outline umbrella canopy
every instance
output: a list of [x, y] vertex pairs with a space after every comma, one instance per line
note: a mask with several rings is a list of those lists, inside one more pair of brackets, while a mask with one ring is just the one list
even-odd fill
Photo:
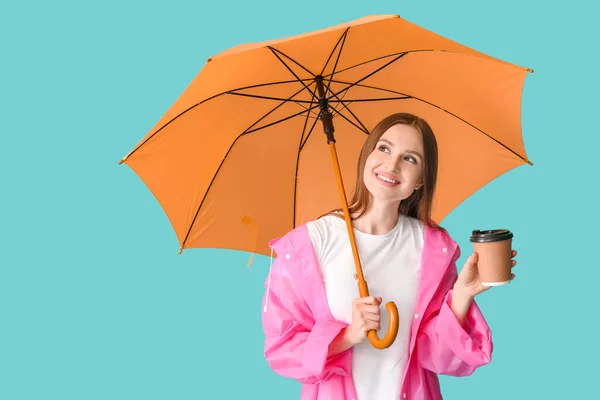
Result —
[[[439, 149], [438, 187], [433, 199], [432, 219], [439, 221], [466, 198], [494, 178], [523, 163], [528, 163], [520, 129], [520, 98], [525, 76], [530, 70], [492, 58], [416, 26], [394, 15], [368, 17], [346, 24], [282, 40], [238, 46], [213, 57], [158, 123], [121, 162], [125, 162], [139, 175], [159, 201], [171, 222], [181, 248], [206, 247], [235, 249], [268, 254], [268, 240], [334, 208], [343, 208], [356, 268], [360, 297], [370, 295], [363, 275], [346, 198], [349, 194], [342, 181], [354, 181], [359, 151], [373, 127], [386, 116], [400, 112], [414, 113], [429, 122], [435, 133]], [[394, 302], [386, 303], [389, 327], [382, 340], [373, 329], [367, 333], [370, 343], [378, 349], [388, 348], [395, 339], [398, 329], [398, 312]], [[323, 126], [316, 129], [319, 119]]]
[[[294, 227], [342, 205], [326, 137], [318, 120], [320, 100], [332, 113], [340, 169], [349, 197], [356, 177], [356, 164], [361, 146], [374, 125], [388, 115], [399, 112], [413, 113], [426, 120], [435, 132], [439, 148], [439, 171], [437, 189], [433, 202], [433, 219], [438, 222], [474, 192], [498, 176], [529, 161], [523, 144], [520, 120], [521, 95], [525, 77], [531, 70], [493, 58], [415, 25], [394, 14], [369, 17], [318, 31], [278, 40], [237, 46], [212, 57], [168, 111], [129, 154], [121, 160], [135, 171], [157, 199], [173, 226], [180, 248], [222, 248], [269, 254], [268, 240], [280, 236]], [[319, 81], [324, 91], [323, 99], [319, 95]]]

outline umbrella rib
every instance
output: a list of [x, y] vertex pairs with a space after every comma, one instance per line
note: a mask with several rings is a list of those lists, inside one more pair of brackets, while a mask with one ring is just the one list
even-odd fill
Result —
[[[302, 134], [300, 138], [299, 148], [297, 154], [295, 169], [294, 181], [293, 204], [293, 225], [292, 223], [293, 228], [296, 228], [296, 217], [297, 195], [297, 189], [299, 164], [299, 160], [305, 133], [306, 133], [306, 129], [310, 115], [310, 110], [308, 110], [302, 131]], [[315, 118], [313, 125], [311, 128], [311, 133], [318, 120], [319, 119]], [[314, 95], [311, 100], [314, 100]]]
[[[459, 51], [448, 50], [444, 49], [417, 49], [413, 50], [407, 50], [403, 52], [410, 53], [433, 52], [451, 53], [454, 54], [462, 55], [470, 57], [482, 58], [487, 59], [479, 55], [471, 54], [465, 54]], [[339, 72], [343, 72], [360, 66], [369, 63], [383, 59], [389, 57], [396, 55], [401, 54], [401, 53], [393, 53], [368, 60], [346, 68]], [[535, 72], [532, 69], [508, 63], [505, 61], [497, 59], [492, 59], [492, 61], [498, 62], [502, 64], [508, 64], [509, 66], [517, 68], [525, 71], [529, 73]]]
[[347, 35], [348, 29], [350, 28], [347, 28], [342, 36], [342, 39], [339, 52], [338, 53], [331, 75], [331, 77], [328, 82], [327, 87], [325, 91], [325, 96], [330, 90], [331, 80], [336, 72], [337, 67], [343, 50]]
[[[405, 93], [399, 92], [396, 90], [389, 89], [377, 87], [378, 86], [365, 85], [364, 83], [360, 83], [355, 85], [356, 86], [361, 87], [367, 89], [381, 90], [383, 92], [398, 94], [402, 96], [409, 96]], [[338, 83], [344, 85], [351, 85], [352, 83], [353, 82], [339, 81], [334, 79], [332, 83]]]
[[[298, 103], [296, 103], [296, 104], [304, 109], [304, 110], [310, 112], [307, 114], [307, 118], [311, 118], [310, 114], [314, 114], [312, 116], [312, 118], [319, 118], [319, 113], [313, 113], [310, 108], [305, 106], [305, 105]], [[290, 101], [293, 102], [295, 101]]]
[[285, 99], [278, 105], [265, 114], [257, 120], [245, 130], [243, 131], [245, 132], [249, 131], [249, 130], [260, 122], [269, 115], [288, 102], [305, 89], [302, 88], [293, 94], [286, 100]]
[[354, 83], [350, 83], [347, 87], [336, 93], [332, 95], [334, 96], [339, 95], [347, 91], [351, 88], [357, 85], [361, 82], [365, 80], [391, 65], [403, 57], [407, 54], [409, 53], [405, 52], [404, 52], [399, 55], [387, 63], [366, 75], [355, 82]]
[[[379, 72], [403, 57], [408, 53], [404, 52], [395, 57], [395, 58], [382, 66], [378, 68], [352, 84], [344, 83], [350, 85], [336, 93], [331, 92], [333, 96], [329, 98], [328, 101], [333, 97], [339, 100], [342, 104], [356, 120], [361, 126], [361, 128], [357, 127], [368, 135], [369, 133], [368, 129], [364, 125], [348, 107], [340, 100], [338, 96], [343, 93], [347, 93], [349, 89]], [[343, 116], [339, 110], [334, 109], [338, 114], [343, 117], [349, 122], [356, 126], [356, 125], [344, 116]], [[335, 68], [331, 75], [329, 83], [333, 80], [333, 76], [335, 73]]]
[[[345, 97], [349, 92], [347, 90], [341, 97], [335, 96], [338, 100], [333, 102], [343, 102]], [[338, 112], [337, 108], [332, 105], [331, 104], [331, 98], [327, 101], [329, 101], [331, 107], [337, 112]], [[335, 80], [334, 82], [336, 82]]]
[[[257, 88], [260, 87], [272, 86], [282, 84], [294, 83], [298, 80], [290, 80], [286, 81], [280, 81], [253, 85], [242, 87], [236, 89], [232, 89], [222, 92], [216, 94], [195, 104], [194, 104], [178, 114], [159, 128], [151, 135], [142, 142], [135, 148], [126, 155], [123, 159], [119, 161], [119, 164], [123, 163], [126, 159], [138, 150], [151, 139], [169, 125], [177, 119], [182, 116], [196, 107], [201, 105], [209, 101], [234, 91]], [[314, 81], [311, 79], [303, 79], [309, 81]], [[300, 91], [296, 93], [297, 95]]]
[[[344, 115], [339, 111], [338, 110], [334, 110], [336, 113], [344, 119], [362, 132], [368, 135], [369, 135], [369, 131], [363, 126], [359, 126]], [[358, 122], [362, 125], [363, 125], [359, 120]], [[354, 116], [354, 115], [352, 112], [351, 114]], [[346, 108], [346, 109], [350, 110], [347, 108]]]
[[[289, 99], [266, 96], [250, 94], [245, 93], [229, 92], [227, 94], [245, 97], [249, 97], [259, 99], [261, 99], [279, 101], [287, 102], [289, 101], [297, 103], [305, 103], [312, 104], [312, 101], [308, 100], [293, 100]], [[296, 93], [297, 94], [300, 92]]]
[[[313, 101], [309, 100], [294, 100], [290, 98], [286, 99], [287, 98], [277, 98], [277, 97], [257, 95], [244, 93], [231, 92], [227, 94], [253, 98], [277, 101], [288, 102], [292, 102], [298, 105], [305, 110], [309, 108], [301, 103], [308, 104], [313, 104]], [[305, 89], [301, 89], [301, 90], [294, 94], [294, 96], [300, 93], [300, 92]], [[297, 81], [292, 81], [295, 82]]]
[[[411, 50], [402, 52], [394, 53], [393, 53], [365, 61], [343, 69], [337, 72], [338, 74], [358, 67], [366, 64], [370, 63], [387, 58], [399, 55], [405, 53], [419, 52], [432, 51], [436, 51], [434, 50], [414, 50], [410, 51]], [[330, 77], [334, 73], [326, 75], [325, 74], [324, 78]]]
[[330, 103], [341, 103], [343, 106], [346, 103], [350, 104], [354, 102], [365, 102], [384, 101], [397, 100], [410, 99], [413, 97], [411, 96], [404, 96], [402, 97], [397, 97], [381, 98], [363, 99], [359, 99], [337, 100], [330, 100]]
[[[379, 90], [384, 92], [396, 94], [404, 96], [408, 96], [407, 94], [396, 91], [390, 89], [382, 88], [374, 86], [362, 84], [357, 84], [356, 86], [370, 89]], [[350, 85], [353, 83], [344, 81], [337, 80], [333, 80], [334, 83], [344, 84], [346, 85]]]
[[229, 155], [231, 151], [240, 138], [248, 134], [255, 132], [284, 121], [300, 115], [306, 111], [302, 110], [304, 111], [297, 113], [275, 122], [261, 127], [253, 130], [246, 130], [239, 135], [232, 143], [222, 160], [209, 185], [198, 207], [191, 224], [185, 237], [182, 243], [181, 249], [183, 249], [196, 220], [200, 210], [210, 191], [216, 178], [218, 175], [225, 161]]
[[307, 110], [303, 110], [297, 113], [293, 114], [281, 119], [251, 130], [248, 130], [242, 133], [242, 135], [253, 133], [258, 131], [288, 120], [301, 115], [308, 111], [309, 114], [312, 109], [319, 107], [316, 105], [313, 107], [311, 107]]
[[[308, 107], [301, 103], [309, 104], [313, 104], [314, 97], [313, 95], [313, 100], [308, 101], [306, 100], [297, 100], [278, 98], [269, 97], [261, 96], [256, 96], [259, 98], [265, 98], [274, 100], [278, 100], [292, 102], [303, 108], [304, 110], [308, 111], [307, 118], [310, 118], [311, 111]], [[319, 116], [317, 112], [314, 118], [318, 118]], [[300, 93], [303, 89], [300, 90], [300, 91], [295, 94], [294, 95], [294, 96]], [[251, 95], [252, 98], [255, 95]]]
[[[330, 80], [329, 78], [325, 92], [325, 96], [327, 96], [327, 93], [331, 93], [330, 87], [331, 85], [332, 80], [336, 72], [337, 68], [344, 46], [349, 28], [347, 28], [344, 32], [340, 39], [338, 42], [339, 44], [341, 40], [341, 45], [337, 56], [336, 61], [332, 70]], [[335, 111], [339, 114], [338, 110], [332, 107]], [[339, 100], [341, 100], [335, 94], [334, 96]], [[329, 103], [330, 98], [326, 100]], [[337, 45], [336, 43], [336, 47], [337, 49]], [[334, 50], [335, 52], [335, 47]]]
[[[415, 53], [438, 52], [458, 54], [464, 54], [462, 53], [448, 50], [438, 49], [416, 49], [414, 50], [407, 50], [402, 52], [392, 53], [387, 55], [381, 56], [368, 60], [359, 63], [343, 69], [337, 72], [339, 73], [347, 71], [358, 67], [363, 65], [394, 56], [404, 53]], [[530, 73], [534, 73], [531, 69], [518, 66], [514, 66], [520, 69], [524, 70]], [[468, 55], [471, 57], [480, 57], [475, 55]], [[324, 78], [331, 76], [329, 75], [325, 75]], [[503, 63], [505, 62], [499, 60], [495, 60]]]
[[310, 92], [313, 96], [313, 98], [316, 94], [312, 91], [310, 89], [298, 75], [290, 68], [288, 64], [283, 61], [279, 54], [281, 54], [295, 63], [301, 67], [314, 77], [314, 74], [313, 74], [300, 64], [285, 54], [269, 46], [270, 47], [268, 47], [271, 51], [276, 57], [297, 80], [299, 82], [303, 85], [306, 90]]
[[[340, 46], [333, 69], [332, 69], [325, 93], [325, 97], [329, 92], [342, 104], [361, 126], [361, 127], [358, 126], [343, 115], [342, 115], [340, 111], [332, 107], [337, 114], [341, 116], [358, 129], [368, 134], [368, 129], [364, 125], [358, 118], [343, 102], [338, 96], [337, 94], [332, 93], [330, 89], [331, 83], [336, 72], [341, 55], [343, 51], [349, 28], [347, 28], [342, 35], [339, 40], [330, 56], [330, 59], [339, 43]], [[323, 70], [324, 73], [325, 68], [329, 62], [329, 58]], [[329, 102], [332, 99], [330, 98], [326, 100]]]
[[[297, 65], [308, 73], [313, 77], [315, 77], [315, 74], [313, 73], [297, 61], [281, 51], [271, 46], [266, 46], [274, 53], [278, 53], [285, 57]], [[281, 62], [289, 69], [290, 69], [288, 65], [280, 59]], [[293, 72], [292, 73], [296, 76]], [[296, 79], [300, 80], [299, 78]]]
[[[343, 38], [345, 42], [345, 40], [349, 27], [348, 27], [338, 39], [334, 47], [330, 53], [326, 62], [322, 69], [320, 74], [318, 75], [322, 76], [329, 63], [335, 52], [335, 51], [342, 40]], [[340, 52], [341, 54], [341, 50], [340, 48]], [[338, 59], [339, 61], [339, 57], [338, 55]], [[334, 66], [334, 70], [335, 72], [335, 68]]]
[[[414, 99], [420, 102], [427, 104], [440, 110], [458, 119], [473, 128], [500, 145], [518, 157], [523, 161], [530, 165], [534, 165], [530, 162], [532, 161], [527, 160], [510, 148], [498, 140], [494, 138], [476, 126], [457, 115], [435, 104], [423, 99], [403, 93], [387, 89], [383, 89], [376, 87], [364, 85], [357, 84], [356, 86], [368, 88], [381, 90], [397, 94], [403, 96], [408, 96], [406, 97], [401, 97], [394, 99], [389, 100], [397, 100]], [[350, 83], [341, 81], [337, 81], [336, 83], [345, 84], [350, 84]]]
[[185, 245], [197, 218], [200, 210], [202, 208], [203, 204], [207, 197], [209, 192], [213, 185], [225, 161], [236, 144], [241, 137], [246, 134], [242, 133], [233, 141], [227, 152], [223, 158], [217, 170], [213, 176], [199, 206], [198, 207], [193, 219], [189, 227], [181, 246], [181, 251], [185, 246]]
[[311, 128], [308, 134], [304, 140], [300, 147], [300, 151], [302, 151], [307, 142], [311, 135], [319, 119], [315, 119]]
[[[213, 177], [199, 205], [180, 248], [183, 249], [196, 220], [200, 210], [221, 168], [234, 146], [241, 137], [245, 135], [268, 127], [292, 118], [307, 111], [305, 110], [298, 113], [287, 117], [281, 120], [274, 122], [253, 130], [250, 129], [257, 124], [273, 112], [286, 103], [284, 100], [283, 102], [271, 110], [256, 121], [246, 129], [235, 139], [225, 155]], [[305, 89], [301, 89], [294, 94], [287, 100], [291, 99]], [[310, 113], [310, 108], [307, 112]]]
[[[350, 109], [346, 103], [348, 100], [345, 101], [341, 99], [335, 94], [333, 96], [338, 100], [334, 100], [334, 101], [339, 102], [342, 106], [344, 108], [349, 112], [352, 116], [361, 126], [359, 129], [363, 130], [368, 136], [369, 132], [369, 131], [366, 127], [360, 120]], [[341, 111], [336, 109], [332, 107], [338, 114], [342, 116]]]
[[[308, 109], [306, 110], [308, 111], [306, 117], [302, 131], [302, 135], [300, 139], [300, 148], [306, 132], [306, 128], [308, 124], [308, 121], [310, 117], [310, 110]], [[311, 99], [311, 102], [315, 101], [314, 100], [314, 95]], [[317, 120], [318, 118], [314, 119]]]

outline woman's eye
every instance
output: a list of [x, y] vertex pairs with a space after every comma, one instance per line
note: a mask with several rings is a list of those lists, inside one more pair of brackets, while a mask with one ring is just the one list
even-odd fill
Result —
[[382, 145], [378, 147], [379, 151], [389, 151], [388, 147], [384, 145]]
[[411, 162], [416, 164], [417, 162], [417, 161], [414, 157], [410, 156], [408, 156], [404, 158], [408, 160]]

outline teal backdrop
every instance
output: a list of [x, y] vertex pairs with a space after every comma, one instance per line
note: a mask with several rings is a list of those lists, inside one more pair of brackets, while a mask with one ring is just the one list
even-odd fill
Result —
[[460, 1], [228, 1], [119, 1], [87, 2], [61, 1], [2, 2], [0, 12], [0, 400], [260, 399], [265, 400], [298, 399], [300, 384], [272, 373], [264, 360], [260, 302], [270, 259], [258, 255], [248, 269], [249, 254], [235, 251], [195, 249], [178, 254], [178, 242], [159, 204], [130, 168], [117, 162], [135, 146], [191, 81], [210, 56], [236, 44], [285, 37], [356, 19], [369, 14], [396, 14], [437, 33], [504, 60], [534, 69], [523, 90], [522, 122], [526, 148], [534, 166], [521, 166], [498, 178], [461, 204], [443, 223], [463, 249], [459, 269], [470, 252], [469, 233], [474, 228], [506, 226], [515, 232], [514, 247], [519, 250], [515, 282], [477, 297], [492, 328], [495, 347], [493, 362], [466, 378], [440, 377], [445, 399], [598, 399], [598, 283], [600, 279], [598, 213], [599, 82], [597, 5], [590, 1], [557, 2], [508, 0], [502, 2]]

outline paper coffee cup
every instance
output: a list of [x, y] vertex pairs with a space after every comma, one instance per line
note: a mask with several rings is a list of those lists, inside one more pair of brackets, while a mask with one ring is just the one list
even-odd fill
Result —
[[474, 230], [470, 239], [475, 251], [478, 255], [478, 260], [477, 265], [481, 281], [484, 286], [497, 286], [509, 284], [512, 272], [511, 270], [512, 264], [512, 241], [513, 235], [509, 230], [503, 229], [498, 229], [494, 230]]

